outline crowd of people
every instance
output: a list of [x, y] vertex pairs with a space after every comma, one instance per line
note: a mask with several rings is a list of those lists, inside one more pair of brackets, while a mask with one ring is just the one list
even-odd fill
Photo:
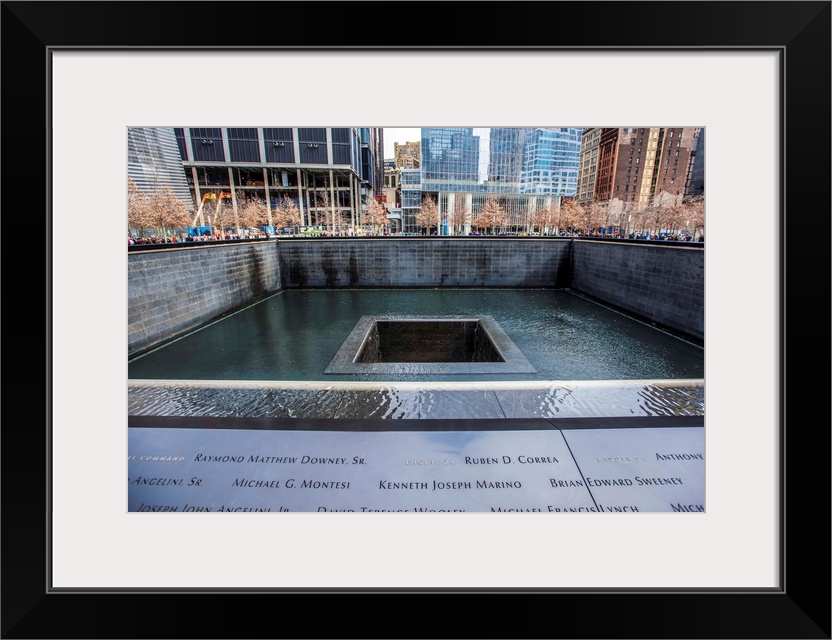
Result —
[[[135, 237], [128, 234], [128, 246], [150, 244], [170, 244], [204, 242], [213, 242], [225, 240], [240, 240], [265, 239], [276, 237], [265, 232], [243, 234], [227, 233], [223, 235], [213, 234], [160, 237], [153, 236], [147, 237]], [[694, 237], [687, 234], [635, 234], [584, 233], [580, 232], [572, 233], [561, 232], [558, 237], [617, 239], [658, 240], [689, 242], [704, 242], [704, 233]], [[432, 234], [382, 231], [377, 233], [363, 233], [359, 235], [373, 237], [391, 237], [429, 235], [435, 235], [435, 230]], [[344, 237], [357, 235], [349, 232], [333, 231], [321, 231], [312, 235], [316, 237]], [[520, 233], [501, 233], [495, 235], [524, 237], [542, 235], [522, 232]], [[478, 236], [485, 235], [473, 230], [466, 235], [471, 236]], [[299, 234], [304, 237], [311, 234]]]
[[149, 237], [134, 237], [128, 234], [128, 246], [148, 244], [170, 244], [219, 241], [223, 240], [260, 239], [267, 239], [272, 236], [264, 232], [262, 233], [254, 233], [243, 235], [233, 233], [227, 233], [223, 235], [190, 235], [162, 237], [151, 236]]

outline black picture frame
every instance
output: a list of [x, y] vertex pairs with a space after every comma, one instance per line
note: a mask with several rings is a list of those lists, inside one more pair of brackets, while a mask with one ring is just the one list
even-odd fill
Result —
[[[820, 638], [830, 638], [830, 473], [829, 387], [830, 2], [401, 2], [397, 3], [193, 2], [11, 2], [2, 2], [3, 174], [2, 204], [11, 223], [25, 207], [32, 223], [23, 233], [7, 232], [2, 262], [7, 346], [25, 341], [24, 353], [6, 357], [2, 439], [2, 638], [309, 637]], [[54, 243], [76, 242], [78, 251], [95, 251], [96, 240], [57, 232], [50, 211], [55, 195], [42, 177], [50, 174], [50, 51], [63, 48], [94, 50], [143, 48], [291, 48], [549, 48], [658, 50], [681, 47], [709, 50], [779, 50], [782, 76], [782, 197], [779, 235], [781, 294], [781, 515], [780, 589], [633, 591], [576, 590], [564, 593], [541, 590], [322, 590], [238, 593], [220, 589], [173, 593], [145, 590], [56, 593], [50, 588], [50, 388], [50, 256]], [[273, 30], [257, 28], [267, 17], [315, 28], [281, 29], [277, 46]], [[222, 12], [252, 17], [248, 28], [220, 28]], [[448, 20], [456, 11], [465, 15], [465, 28], [432, 28], [431, 20]], [[553, 28], [543, 30], [527, 14], [545, 10], [552, 14]], [[392, 16], [414, 15], [416, 22], [397, 27]], [[735, 239], [747, 251], [760, 239], [750, 237]]]

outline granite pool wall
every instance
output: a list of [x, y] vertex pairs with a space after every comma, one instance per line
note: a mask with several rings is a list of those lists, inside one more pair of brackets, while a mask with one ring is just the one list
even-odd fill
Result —
[[704, 246], [692, 243], [526, 237], [388, 237], [382, 238], [291, 238], [264, 241], [151, 247], [128, 252], [128, 356], [135, 355], [284, 289], [421, 287], [426, 288], [565, 288], [697, 341], [704, 341]]

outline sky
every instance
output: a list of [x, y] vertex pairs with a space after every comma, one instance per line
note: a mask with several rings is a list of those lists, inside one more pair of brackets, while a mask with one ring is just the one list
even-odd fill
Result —
[[394, 143], [402, 144], [406, 142], [419, 142], [421, 139], [421, 128], [387, 128], [383, 128], [384, 146], [384, 159], [394, 159]]

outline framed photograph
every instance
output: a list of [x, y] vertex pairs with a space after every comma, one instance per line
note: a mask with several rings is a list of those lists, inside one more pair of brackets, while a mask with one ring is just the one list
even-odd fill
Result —
[[[395, 631], [359, 631], [360, 636], [478, 636], [830, 638], [829, 487], [828, 380], [814, 360], [829, 357], [829, 228], [830, 12], [830, 2], [638, 2], [451, 3], [462, 18], [452, 25], [448, 3], [85, 3], [3, 2], [2, 26], [7, 240], [5, 291], [10, 356], [4, 454], [2, 635], [9, 638], [116, 637], [250, 637], [281, 632], [263, 614], [292, 596], [322, 596], [342, 614], [290, 625], [292, 637], [353, 636], [345, 621], [351, 615], [384, 627], [369, 595], [450, 596], [457, 601], [430, 598], [434, 620], [420, 625], [410, 598], [393, 612]], [[384, 514], [293, 514], [276, 527], [274, 518], [171, 519], [160, 513], [132, 519], [126, 508], [126, 269], [123, 239], [128, 127], [250, 125], [254, 123], [393, 127], [661, 123], [702, 126], [707, 132], [706, 377], [707, 512], [679, 522], [662, 514], [630, 514], [601, 524], [581, 514], [449, 517], [432, 513], [416, 522]], [[34, 321], [44, 335], [20, 357], [13, 347]], [[477, 598], [499, 596], [507, 611], [478, 617]], [[37, 224], [18, 227], [14, 213], [33, 210]], [[418, 15], [418, 27], [391, 17], [391, 10]], [[555, 16], [557, 27], [546, 33], [532, 27]]]

